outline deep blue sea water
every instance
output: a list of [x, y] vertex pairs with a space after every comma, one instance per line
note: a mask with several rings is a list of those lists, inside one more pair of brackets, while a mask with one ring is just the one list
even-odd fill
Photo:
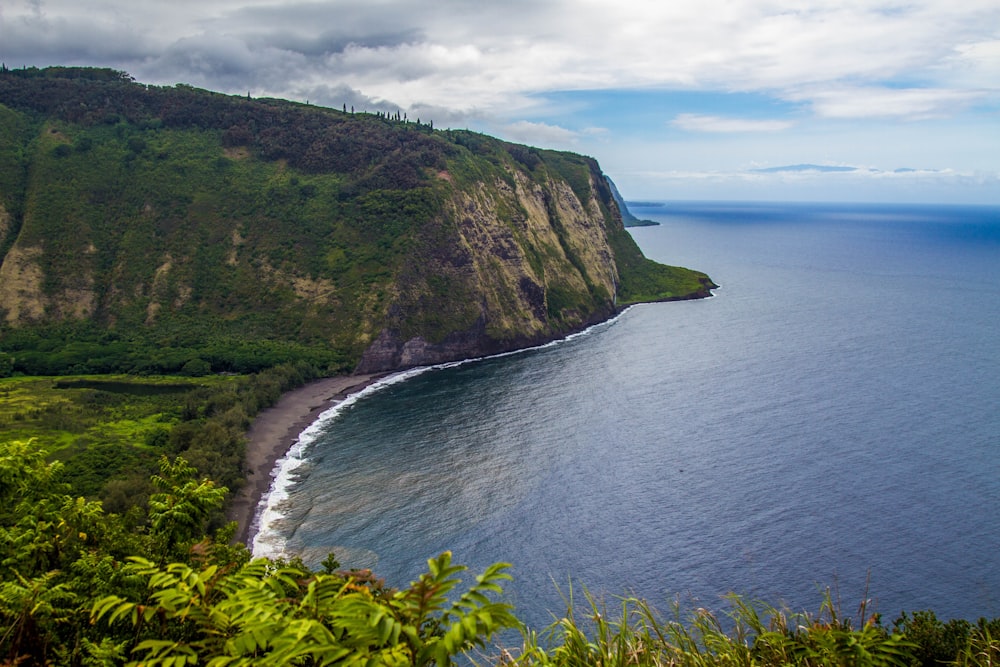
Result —
[[846, 613], [852, 613], [866, 592], [888, 621], [904, 610], [933, 609], [941, 618], [1000, 616], [1000, 208], [667, 202], [657, 206], [632, 206], [634, 214], [663, 224], [630, 230], [647, 257], [706, 271], [722, 286], [710, 300], [635, 306], [615, 320], [559, 344], [522, 353], [418, 373], [349, 402], [308, 433], [286, 476], [256, 548], [260, 554], [279, 547], [317, 563], [332, 549], [345, 566], [372, 567], [391, 583], [404, 585], [424, 570], [426, 559], [446, 549], [475, 572], [498, 560], [514, 563], [508, 596], [528, 623], [542, 628], [565, 609], [560, 590], [586, 588], [600, 595], [635, 594], [666, 610], [674, 600], [724, 611], [723, 595], [732, 592], [816, 612], [825, 586], [836, 587]]

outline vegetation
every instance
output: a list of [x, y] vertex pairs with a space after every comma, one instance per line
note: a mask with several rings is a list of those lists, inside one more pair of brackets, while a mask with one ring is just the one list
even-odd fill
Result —
[[[307, 378], [353, 369], [374, 339], [424, 339], [448, 356], [503, 349], [564, 334], [632, 302], [705, 296], [713, 285], [707, 275], [646, 260], [625, 229], [612, 187], [591, 158], [511, 144], [471, 132], [437, 130], [398, 114], [357, 114], [274, 100], [250, 100], [192, 88], [143, 86], [121, 71], [77, 68], [1, 69], [0, 78], [0, 665], [448, 665], [460, 660], [529, 665], [862, 665], [892, 666], [991, 665], [1000, 660], [1000, 619], [939, 621], [929, 610], [901, 615], [889, 628], [864, 608], [847, 618], [826, 598], [815, 616], [733, 598], [724, 617], [703, 610], [663, 617], [644, 601], [627, 598], [611, 613], [590, 596], [581, 610], [570, 597], [565, 615], [543, 631], [523, 627], [501, 595], [507, 565], [497, 563], [470, 582], [447, 552], [429, 561], [426, 575], [396, 591], [367, 571], [341, 571], [332, 553], [318, 570], [297, 561], [254, 560], [220, 518], [227, 492], [242, 482], [243, 436], [252, 416]], [[520, 631], [520, 646], [490, 644]]]
[[[835, 665], [929, 667], [944, 665], [993, 665], [1000, 657], [1000, 619], [941, 623], [929, 612], [904, 615], [888, 629], [862, 605], [856, 617], [844, 617], [827, 596], [817, 615], [794, 613], [731, 597], [731, 611], [722, 619], [703, 609], [665, 619], [644, 601], [628, 598], [612, 613], [588, 595], [589, 609], [578, 609], [570, 597], [565, 615], [541, 633], [523, 626], [502, 598], [502, 583], [509, 578], [505, 564], [492, 565], [469, 584], [447, 552], [428, 561], [428, 571], [406, 588], [394, 591], [368, 571], [341, 571], [332, 553], [316, 571], [296, 561], [252, 560], [243, 545], [230, 545], [232, 525], [207, 534], [211, 515], [220, 507], [226, 490], [198, 476], [182, 458], [160, 458], [148, 504], [132, 508], [126, 516], [106, 512], [100, 503], [70, 496], [60, 479], [61, 463], [48, 463], [34, 444], [15, 441], [0, 445], [0, 665], [451, 665], [464, 654], [482, 663], [533, 665]], [[521, 631], [521, 646], [491, 644], [504, 629]]]
[[299, 563], [252, 561], [243, 546], [229, 546], [232, 526], [205, 537], [211, 514], [220, 508], [226, 491], [196, 473], [183, 459], [162, 457], [153, 480], [155, 490], [145, 508], [134, 507], [126, 517], [104, 512], [100, 503], [71, 497], [59, 479], [61, 464], [45, 462], [38, 447], [17, 441], [0, 445], [0, 653], [4, 665], [69, 665], [122, 664], [130, 657], [145, 665], [220, 664], [448, 664], [452, 656], [486, 641], [495, 631], [516, 624], [508, 606], [488, 599], [506, 577], [503, 564], [490, 567], [459, 598], [450, 598], [463, 568], [453, 565], [447, 553], [429, 562], [429, 572], [407, 590], [391, 591], [367, 572], [336, 572], [337, 563], [328, 558], [323, 572], [312, 572]]
[[565, 614], [546, 629], [525, 628], [502, 597], [508, 566], [499, 562], [471, 580], [446, 552], [428, 562], [428, 571], [404, 589], [392, 589], [369, 571], [342, 571], [332, 553], [318, 569], [297, 561], [254, 560], [221, 517], [227, 492], [242, 483], [244, 434], [251, 418], [287, 390], [312, 378], [353, 369], [376, 339], [421, 339], [444, 355], [503, 349], [559, 335], [602, 318], [628, 303], [705, 296], [713, 285], [705, 274], [648, 261], [625, 230], [612, 186], [591, 158], [506, 143], [470, 131], [439, 131], [398, 114], [364, 114], [222, 95], [185, 86], [151, 88], [116, 70], [64, 68], [3, 70], [0, 80], [0, 665], [447, 665], [464, 661], [527, 665], [861, 665], [908, 667], [997, 664], [1000, 659], [1000, 619], [939, 621], [930, 610], [904, 614], [887, 626], [863, 604], [855, 616], [845, 616], [827, 595], [814, 615], [732, 597], [722, 616], [701, 609], [662, 615], [644, 601], [625, 597], [614, 610], [588, 595], [581, 606], [569, 595]]
[[73, 495], [102, 499], [106, 508], [124, 514], [132, 505], [141, 504], [153, 491], [148, 478], [156, 471], [159, 457], [183, 455], [200, 473], [231, 489], [240, 487], [246, 475], [243, 468], [245, 433], [253, 416], [276, 401], [282, 393], [318, 376], [318, 368], [301, 363], [277, 366], [252, 376], [156, 377], [114, 376], [19, 377], [0, 379], [0, 441], [32, 441], [40, 456], [61, 462], [61, 478]]
[[148, 87], [115, 70], [59, 67], [0, 71], [0, 375], [255, 373], [280, 363], [305, 362], [331, 374], [355, 369], [370, 345], [385, 334], [399, 348], [415, 337], [442, 346], [428, 362], [503, 350], [563, 335], [613, 314], [616, 276], [629, 301], [707, 294], [708, 277], [648, 262], [625, 231], [609, 186], [594, 159], [517, 145], [467, 131], [439, 131], [396, 115], [353, 113], [283, 101], [222, 95], [186, 86]]

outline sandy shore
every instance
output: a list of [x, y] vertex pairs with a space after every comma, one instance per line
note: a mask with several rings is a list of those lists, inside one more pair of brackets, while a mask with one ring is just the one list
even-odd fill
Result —
[[336, 404], [349, 394], [357, 392], [380, 378], [384, 374], [360, 374], [347, 376], [339, 376], [318, 380], [283, 395], [275, 405], [260, 412], [255, 418], [247, 435], [246, 466], [248, 472], [247, 483], [233, 499], [228, 512], [229, 519], [239, 524], [235, 539], [246, 544], [251, 537], [250, 530], [260, 499], [268, 492], [271, 482], [271, 474], [276, 463], [296, 441], [298, 437], [322, 412]]

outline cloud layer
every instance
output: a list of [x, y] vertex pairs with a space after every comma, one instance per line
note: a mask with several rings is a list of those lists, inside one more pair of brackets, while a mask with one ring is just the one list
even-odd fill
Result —
[[763, 96], [781, 107], [781, 113], [749, 113], [744, 109], [674, 109], [649, 126], [667, 132], [721, 136], [806, 132], [823, 122], [870, 123], [927, 122], [973, 113], [997, 118], [1000, 99], [1000, 4], [993, 0], [740, 0], [629, 0], [508, 0], [504, 2], [363, 0], [281, 2], [277, 0], [154, 1], [150, 0], [8, 0], [0, 9], [0, 57], [8, 66], [70, 64], [109, 66], [127, 71], [143, 82], [165, 84], [181, 82], [226, 92], [289, 98], [326, 105], [404, 111], [444, 126], [484, 128], [515, 139], [568, 147], [596, 147], [616, 139], [615, 114], [604, 117], [557, 106], [553, 93], [643, 90]]
[[792, 126], [791, 121], [730, 118], [707, 115], [685, 113], [677, 116], [670, 124], [687, 131], [700, 132], [729, 133], [762, 132], [775, 132], [787, 129]]
[[769, 91], [779, 97], [809, 105], [817, 115], [921, 117], [996, 97], [1000, 75], [1000, 5], [991, 0], [925, 0], [921, 2], [817, 0], [811, 3], [710, 0], [664, 3], [651, 1], [555, 0], [474, 3], [458, 0], [421, 3], [388, 0], [284, 3], [271, 1], [163, 2], [110, 0], [88, 4], [70, 0], [15, 0], [2, 10], [0, 55], [10, 64], [98, 63], [121, 66], [144, 80], [214, 85], [234, 92], [251, 88], [268, 95], [299, 96], [315, 91], [318, 97], [342, 86], [403, 106], [431, 105], [463, 112], [499, 112], [528, 102], [527, 96], [548, 90], [647, 86]]

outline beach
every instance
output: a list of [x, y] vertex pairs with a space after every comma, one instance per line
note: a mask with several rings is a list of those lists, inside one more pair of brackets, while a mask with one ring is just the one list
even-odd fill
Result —
[[371, 384], [385, 374], [358, 374], [326, 378], [312, 382], [284, 394], [276, 404], [258, 413], [247, 434], [246, 457], [247, 481], [232, 500], [227, 517], [238, 524], [235, 540], [247, 544], [252, 537], [250, 532], [259, 503], [268, 492], [272, 481], [271, 474], [277, 462], [296, 441], [300, 434], [323, 412], [348, 396]]

